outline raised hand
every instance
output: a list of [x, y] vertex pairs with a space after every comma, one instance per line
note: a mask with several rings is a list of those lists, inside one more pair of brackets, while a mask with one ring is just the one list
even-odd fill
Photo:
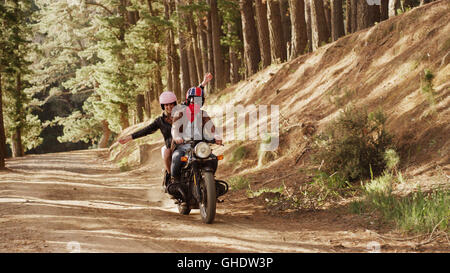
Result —
[[210, 72], [209, 72], [205, 74], [204, 79], [201, 85], [204, 86], [210, 81], [212, 80], [213, 76]]

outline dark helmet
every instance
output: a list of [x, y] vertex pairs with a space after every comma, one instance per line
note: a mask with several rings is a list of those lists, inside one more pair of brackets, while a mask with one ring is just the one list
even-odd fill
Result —
[[205, 98], [203, 89], [199, 87], [190, 87], [186, 94], [186, 105], [189, 105], [190, 101], [191, 98], [200, 97], [202, 98], [202, 106], [204, 103]]

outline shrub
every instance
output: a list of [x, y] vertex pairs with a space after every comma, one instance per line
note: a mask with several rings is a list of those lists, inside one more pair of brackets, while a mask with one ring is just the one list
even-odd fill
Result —
[[247, 195], [249, 198], [253, 198], [258, 197], [265, 193], [272, 193], [281, 195], [284, 192], [285, 188], [284, 184], [279, 187], [275, 188], [270, 188], [264, 187], [256, 191], [251, 190], [250, 186], [248, 192], [247, 190]]
[[131, 168], [128, 162], [128, 158], [124, 158], [118, 163], [120, 171], [122, 172], [126, 172], [131, 170]]
[[241, 146], [239, 147], [233, 151], [231, 157], [230, 162], [234, 163], [246, 157], [248, 151], [247, 150], [244, 146]]
[[386, 165], [384, 158], [385, 151], [392, 146], [392, 137], [385, 129], [385, 123], [386, 119], [381, 109], [375, 112], [369, 113], [364, 109], [349, 106], [333, 121], [324, 130], [316, 139], [314, 147], [316, 152], [311, 158], [317, 163], [322, 165], [322, 170], [329, 174], [333, 173], [337, 173], [346, 180], [353, 181], [359, 179], [369, 178], [371, 173], [378, 175], [383, 171]]
[[352, 204], [350, 208], [353, 212], [363, 211], [369, 209], [374, 209], [380, 212], [384, 219], [389, 221], [393, 221], [399, 229], [411, 232], [431, 232], [436, 228], [445, 232], [449, 232], [450, 206], [450, 191], [446, 190], [436, 190], [429, 193], [425, 193], [420, 190], [404, 197], [400, 197], [392, 195], [392, 185], [396, 178], [390, 173], [386, 172], [384, 175], [372, 180], [363, 186], [364, 196], [364, 201]]
[[430, 106], [434, 107], [433, 108], [433, 112], [435, 107], [436, 103], [435, 95], [436, 95], [433, 87], [432, 80], [434, 79], [434, 75], [431, 70], [427, 69], [424, 70], [423, 82], [421, 83], [421, 87], [422, 91], [426, 96], [429, 102]]
[[249, 188], [249, 180], [246, 178], [242, 176], [236, 176], [238, 177], [233, 177], [229, 179], [229, 182], [230, 190], [239, 190]]

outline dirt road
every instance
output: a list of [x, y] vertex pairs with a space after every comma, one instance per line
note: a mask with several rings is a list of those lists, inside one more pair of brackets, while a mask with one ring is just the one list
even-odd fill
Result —
[[413, 251], [407, 241], [402, 244], [387, 242], [369, 232], [363, 227], [358, 227], [356, 216], [334, 214], [330, 212], [304, 212], [288, 218], [268, 216], [262, 208], [256, 207], [244, 197], [232, 194], [218, 205], [218, 212], [214, 224], [206, 225], [201, 222], [198, 210], [194, 210], [189, 216], [178, 215], [176, 206], [160, 189], [162, 164], [158, 147], [152, 146], [154, 151], [150, 166], [129, 172], [120, 172], [118, 166], [106, 162], [107, 150], [91, 150], [39, 155], [30, 155], [23, 158], [6, 160], [10, 172], [0, 172], [0, 252], [225, 252], [367, 252], [375, 244], [375, 251], [379, 245], [381, 251]]

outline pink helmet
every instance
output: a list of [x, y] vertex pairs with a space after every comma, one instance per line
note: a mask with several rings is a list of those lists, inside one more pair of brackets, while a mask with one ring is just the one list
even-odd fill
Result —
[[176, 95], [172, 92], [168, 91], [166, 91], [162, 93], [159, 98], [159, 101], [163, 110], [164, 110], [164, 104], [177, 103], [177, 99]]

